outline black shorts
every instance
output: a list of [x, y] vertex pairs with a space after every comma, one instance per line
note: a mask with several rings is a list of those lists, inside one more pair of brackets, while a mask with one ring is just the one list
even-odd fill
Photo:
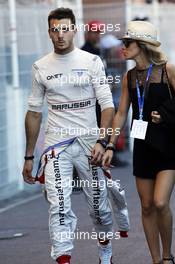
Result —
[[150, 146], [143, 140], [136, 139], [134, 140], [133, 161], [133, 175], [140, 178], [147, 179], [155, 179], [157, 173], [163, 170], [175, 170], [175, 156], [174, 158], [170, 158], [157, 151], [157, 150]]

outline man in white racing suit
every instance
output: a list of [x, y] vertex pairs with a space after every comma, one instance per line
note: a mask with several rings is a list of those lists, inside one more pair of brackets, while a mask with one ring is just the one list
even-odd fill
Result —
[[[28, 101], [28, 109], [25, 120], [26, 134], [26, 146], [25, 161], [23, 171], [24, 181], [30, 184], [35, 184], [35, 179], [32, 175], [34, 152], [36, 141], [39, 133], [42, 114], [42, 108], [45, 97], [48, 105], [48, 119], [45, 134], [45, 149], [41, 159], [41, 168], [44, 172], [45, 178], [45, 186], [47, 193], [47, 197], [50, 204], [49, 217], [49, 229], [52, 247], [51, 254], [52, 258], [61, 264], [65, 264], [70, 263], [71, 253], [73, 246], [73, 236], [76, 226], [76, 217], [71, 208], [71, 199], [72, 185], [67, 183], [72, 183], [72, 172], [73, 166], [75, 166], [81, 179], [89, 183], [88, 185], [83, 187], [89, 209], [99, 240], [98, 246], [99, 250], [99, 263], [104, 264], [108, 264], [112, 263], [112, 254], [111, 243], [108, 237], [108, 233], [112, 231], [112, 220], [106, 187], [98, 185], [100, 181], [105, 182], [104, 176], [100, 168], [95, 165], [100, 161], [105, 149], [105, 133], [99, 135], [97, 125], [95, 107], [96, 99], [98, 99], [102, 112], [102, 117], [101, 126], [106, 131], [111, 123], [113, 115], [113, 104], [110, 89], [106, 81], [104, 67], [99, 57], [74, 47], [73, 40], [76, 32], [74, 15], [71, 9], [65, 8], [58, 8], [50, 13], [48, 18], [49, 28], [49, 35], [52, 41], [54, 47], [54, 51], [37, 61], [33, 65], [33, 78], [32, 91]], [[100, 238], [101, 233], [105, 233], [105, 240]], [[92, 161], [90, 164], [87, 156], [92, 156]]]

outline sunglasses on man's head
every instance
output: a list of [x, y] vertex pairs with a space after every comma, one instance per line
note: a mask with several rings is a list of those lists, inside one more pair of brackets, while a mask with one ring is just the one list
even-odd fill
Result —
[[129, 39], [123, 39], [122, 41], [123, 45], [127, 48], [129, 47], [131, 43], [135, 42], [135, 40]]

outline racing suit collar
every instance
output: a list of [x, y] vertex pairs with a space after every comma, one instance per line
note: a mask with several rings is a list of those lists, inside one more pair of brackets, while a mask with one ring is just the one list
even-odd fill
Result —
[[78, 49], [79, 48], [74, 47], [74, 49], [70, 52], [66, 54], [62, 55], [64, 54], [58, 54], [53, 51], [53, 55], [55, 58], [56, 59], [60, 58], [58, 59], [63, 58], [67, 58], [73, 55]]

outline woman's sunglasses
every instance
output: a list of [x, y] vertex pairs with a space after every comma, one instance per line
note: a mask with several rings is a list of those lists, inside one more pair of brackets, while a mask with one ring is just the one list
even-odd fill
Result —
[[131, 43], [135, 42], [135, 40], [129, 39], [123, 39], [122, 41], [123, 45], [127, 48], [129, 47]]

